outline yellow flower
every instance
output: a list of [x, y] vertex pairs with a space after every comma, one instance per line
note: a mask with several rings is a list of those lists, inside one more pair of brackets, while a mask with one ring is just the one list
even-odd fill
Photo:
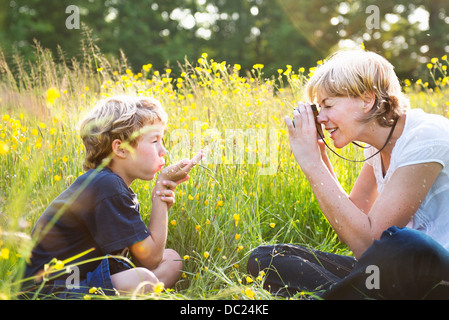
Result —
[[60, 181], [61, 180], [61, 176], [57, 175], [55, 175], [54, 178], [55, 181]]
[[0, 141], [0, 155], [7, 154], [9, 150], [9, 146], [5, 143], [6, 142]]
[[183, 259], [185, 260], [189, 260], [190, 258], [190, 256], [188, 255], [184, 255]]
[[64, 267], [64, 263], [62, 261], [58, 260], [57, 260], [54, 266], [55, 269], [58, 270], [62, 269]]
[[245, 289], [244, 294], [245, 292], [245, 295], [251, 299], [253, 299], [255, 295], [255, 294], [250, 288], [246, 288], [248, 289]]
[[253, 69], [257, 69], [255, 70], [259, 69], [263, 69], [264, 67], [264, 65], [262, 64], [254, 64], [253, 67]]
[[153, 289], [153, 292], [156, 293], [161, 293], [164, 289], [164, 283], [160, 282], [159, 282], [157, 283], [156, 283]]
[[248, 283], [252, 283], [253, 281], [251, 277], [247, 276], [246, 278], [246, 282]]
[[276, 227], [275, 226], [275, 223], [270, 223], [269, 227], [270, 226], [272, 228]]
[[238, 214], [234, 214], [233, 217], [235, 224], [236, 228], [237, 227], [240, 219], [240, 215]]
[[204, 254], [203, 254], [206, 259], [209, 258], [210, 255], [208, 251], [205, 251]]
[[241, 235], [239, 234], [235, 234], [235, 238], [234, 236], [235, 240], [237, 240], [241, 238]]
[[97, 292], [97, 288], [96, 287], [92, 287], [89, 289], [89, 293], [92, 294]]
[[60, 97], [60, 93], [59, 92], [55, 87], [50, 87], [46, 92], [46, 101], [51, 105], [53, 105], [56, 99]]
[[171, 225], [176, 226], [177, 223], [176, 220], [171, 220], [170, 223]]
[[217, 209], [219, 207], [223, 206], [223, 202], [224, 201], [221, 200], [217, 201], [215, 209]]
[[200, 225], [196, 225], [195, 228], [198, 232], [199, 231], [201, 230], [201, 226]]
[[0, 257], [1, 259], [5, 259], [5, 260], [9, 259], [10, 250], [7, 248], [2, 248], [0, 252]]
[[8, 121], [10, 118], [11, 117], [7, 114], [5, 114], [2, 116], [2, 120], [4, 121]]
[[430, 69], [434, 66], [430, 63], [428, 63], [427, 66], [428, 69]]

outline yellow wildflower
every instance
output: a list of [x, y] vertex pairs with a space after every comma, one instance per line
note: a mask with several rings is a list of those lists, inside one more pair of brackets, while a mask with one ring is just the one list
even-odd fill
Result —
[[238, 214], [234, 214], [233, 217], [235, 224], [236, 228], [237, 227], [240, 219], [240, 215]]
[[5, 260], [9, 259], [10, 250], [7, 248], [2, 248], [0, 252], [0, 257], [1, 259], [5, 259]]
[[208, 251], [205, 251], [204, 254], [203, 254], [206, 259], [209, 258], [210, 255]]
[[62, 269], [64, 267], [64, 263], [62, 261], [58, 260], [57, 260], [54, 266], [55, 269], [58, 270]]
[[9, 146], [5, 143], [6, 142], [0, 141], [0, 155], [7, 154], [9, 150]]
[[160, 282], [159, 282], [157, 283], [156, 283], [153, 289], [153, 292], [156, 293], [161, 293], [164, 289], [164, 283]]
[[57, 88], [53, 87], [50, 87], [46, 92], [46, 101], [51, 105], [53, 105], [54, 104], [56, 99], [60, 97], [60, 94]]

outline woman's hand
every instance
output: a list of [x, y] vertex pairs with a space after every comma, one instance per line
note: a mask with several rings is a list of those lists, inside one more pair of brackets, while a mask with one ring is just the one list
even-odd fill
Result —
[[295, 127], [289, 117], [285, 117], [285, 122], [287, 126], [289, 135], [289, 140], [292, 152], [294, 155], [296, 160], [303, 170], [308, 168], [309, 165], [317, 162], [322, 161], [322, 153], [325, 153], [324, 147], [325, 149], [324, 143], [319, 144], [318, 141], [314, 115], [312, 110], [310, 104], [298, 103], [298, 109], [293, 111]]

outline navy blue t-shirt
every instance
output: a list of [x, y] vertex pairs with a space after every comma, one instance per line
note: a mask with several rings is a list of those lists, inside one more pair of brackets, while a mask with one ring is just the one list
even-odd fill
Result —
[[[44, 269], [44, 265], [56, 258], [61, 261], [79, 254], [94, 247], [94, 250], [72, 262], [70, 264], [89, 259], [119, 252], [137, 242], [144, 240], [150, 234], [140, 215], [140, 208], [135, 194], [125, 183], [123, 179], [108, 168], [98, 171], [92, 169], [77, 178], [75, 182], [52, 202], [40, 217], [33, 230], [32, 236], [39, 236], [39, 230], [44, 230], [47, 226], [51, 226], [34, 248], [25, 272], [25, 277], [29, 277]], [[96, 261], [78, 265], [81, 278], [85, 278], [88, 272], [93, 271], [101, 261]], [[69, 274], [63, 275], [59, 279], [66, 278]]]

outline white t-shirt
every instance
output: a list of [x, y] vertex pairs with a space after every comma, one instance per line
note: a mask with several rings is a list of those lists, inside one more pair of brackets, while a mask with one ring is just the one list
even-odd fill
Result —
[[[396, 142], [391, 155], [390, 165], [384, 177], [382, 171], [380, 155], [375, 156], [366, 162], [373, 166], [379, 193], [381, 193], [384, 187], [388, 182], [395, 170], [403, 166], [433, 162], [439, 163], [444, 167], [431, 187], [427, 195], [415, 214], [407, 225], [407, 227], [422, 231], [431, 236], [444, 247], [449, 250], [449, 119], [439, 115], [429, 114], [420, 109], [409, 109], [406, 113], [405, 127], [402, 134]], [[379, 150], [373, 147], [365, 149], [365, 159]]]

